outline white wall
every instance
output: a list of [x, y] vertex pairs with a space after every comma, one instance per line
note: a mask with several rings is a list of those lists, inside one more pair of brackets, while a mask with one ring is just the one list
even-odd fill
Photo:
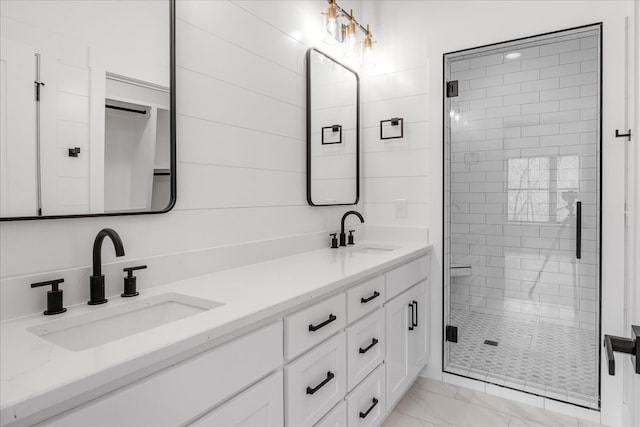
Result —
[[[177, 7], [177, 92], [178, 202], [169, 214], [124, 217], [0, 222], [0, 271], [3, 308], [9, 303], [6, 285], [11, 282], [12, 301], [30, 300], [38, 307], [44, 303], [44, 296], [28, 287], [33, 274], [39, 273], [38, 278], [64, 276], [71, 269], [89, 269], [93, 239], [102, 227], [112, 227], [120, 233], [126, 250], [126, 262], [170, 255], [176, 259], [209, 248], [307, 233], [335, 230], [346, 207], [309, 207], [306, 200], [305, 87], [304, 60], [306, 49], [313, 44], [320, 46], [321, 11], [327, 6], [318, 1], [295, 2], [193, 2], [179, 1]], [[84, 301], [88, 295], [88, 282], [71, 282], [71, 275], [63, 286], [67, 303]], [[181, 275], [202, 273], [171, 261], [171, 256], [165, 267]], [[103, 250], [103, 261], [108, 264], [116, 259], [108, 241]], [[116, 275], [107, 286], [112, 295], [120, 290], [122, 279]], [[214, 269], [219, 260], [210, 260], [207, 268]]]
[[[427, 110], [428, 132], [426, 136], [427, 150], [416, 154], [416, 164], [425, 165], [422, 174], [428, 178], [413, 191], [417, 196], [424, 195], [430, 203], [426, 203], [424, 216], [430, 228], [430, 237], [436, 248], [432, 258], [432, 359], [423, 374], [436, 378], [441, 378], [442, 320], [441, 256], [442, 244], [442, 53], [603, 21], [604, 100], [603, 151], [603, 221], [605, 225], [602, 250], [604, 255], [602, 267], [604, 285], [608, 291], [603, 294], [603, 321], [602, 328], [604, 333], [626, 333], [620, 310], [615, 308], [622, 306], [622, 221], [623, 195], [619, 183], [623, 181], [623, 147], [614, 136], [615, 129], [623, 127], [624, 87], [624, 19], [631, 1], [590, 1], [586, 2], [562, 1], [547, 2], [531, 1], [424, 1], [365, 1], [363, 7], [376, 31], [374, 38], [380, 40], [378, 47], [378, 67], [388, 71], [396, 83], [391, 90], [401, 96], [405, 94], [402, 83], [410, 81], [411, 71], [406, 71], [406, 78], [398, 78], [401, 70], [423, 70], [414, 79], [412, 93], [429, 92], [418, 99], [414, 111], [420, 109]], [[602, 376], [602, 421], [612, 425], [620, 424], [621, 378], [606, 375]], [[384, 188], [388, 178], [382, 178], [379, 185], [366, 178], [366, 194], [380, 194], [383, 199], [395, 198], [398, 193], [394, 188]], [[409, 171], [412, 164], [403, 159], [397, 163], [390, 157], [386, 157], [387, 166], [402, 165]], [[387, 217], [388, 222], [397, 222], [393, 217]], [[372, 198], [365, 198], [366, 207]], [[381, 83], [379, 87], [389, 87]]]

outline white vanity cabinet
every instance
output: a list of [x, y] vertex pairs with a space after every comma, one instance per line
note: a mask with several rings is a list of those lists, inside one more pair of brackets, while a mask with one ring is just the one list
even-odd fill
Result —
[[[428, 360], [429, 352], [428, 325], [428, 256], [423, 256], [396, 267], [382, 274], [349, 287], [344, 292], [322, 300], [285, 318], [285, 354], [296, 358], [285, 367], [285, 426], [292, 427], [319, 425], [366, 427], [379, 425], [415, 379]], [[307, 332], [308, 326], [325, 323], [327, 328], [321, 336]], [[332, 320], [331, 314], [344, 315], [345, 293], [346, 297], [346, 321]], [[346, 404], [346, 416], [338, 402], [343, 399]], [[315, 397], [304, 390], [314, 391]]]
[[428, 317], [428, 254], [403, 263], [397, 263], [386, 271], [334, 290], [331, 294], [272, 316], [269, 324], [81, 405], [43, 422], [46, 426], [173, 426], [178, 425], [240, 427], [303, 427], [307, 426], [368, 427], [379, 426], [425, 365], [429, 356]]

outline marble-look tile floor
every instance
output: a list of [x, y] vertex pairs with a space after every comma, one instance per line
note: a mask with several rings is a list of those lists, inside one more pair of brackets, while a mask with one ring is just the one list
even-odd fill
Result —
[[[595, 409], [599, 407], [598, 390], [598, 358], [597, 335], [592, 331], [540, 321], [531, 321], [472, 311], [461, 310], [451, 308], [451, 324], [458, 326], [458, 342], [449, 344], [449, 364], [446, 371], [480, 380]], [[485, 344], [485, 340], [495, 341], [499, 344], [495, 346]]]
[[600, 425], [540, 408], [504, 399], [496, 396], [425, 378], [419, 378], [396, 406], [383, 425], [383, 427], [435, 427], [456, 426], [463, 427], [467, 426], [480, 427], [596, 427]]

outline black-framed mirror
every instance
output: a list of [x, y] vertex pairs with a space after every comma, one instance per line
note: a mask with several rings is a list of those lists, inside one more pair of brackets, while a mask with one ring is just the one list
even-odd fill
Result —
[[0, 72], [0, 135], [0, 221], [162, 213], [174, 208], [176, 194], [175, 0], [97, 0], [89, 2], [60, 0], [25, 1], [19, 0], [2, 0], [0, 4], [1, 67]]
[[359, 102], [360, 94], [358, 73], [314, 47], [307, 50], [306, 60], [307, 82], [307, 200], [310, 205], [315, 206], [350, 205], [357, 204], [359, 199], [359, 147], [360, 119]]

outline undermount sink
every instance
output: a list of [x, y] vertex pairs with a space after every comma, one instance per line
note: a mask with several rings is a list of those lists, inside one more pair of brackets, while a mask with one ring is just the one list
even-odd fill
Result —
[[81, 351], [182, 319], [224, 305], [220, 303], [175, 293], [167, 293], [98, 310], [33, 326], [26, 330], [48, 341], [72, 351]]
[[351, 253], [356, 254], [356, 253], [361, 254], [382, 254], [387, 253], [394, 250], [398, 248], [397, 246], [391, 246], [377, 245], [365, 244], [367, 245], [358, 246], [354, 247], [351, 251]]

